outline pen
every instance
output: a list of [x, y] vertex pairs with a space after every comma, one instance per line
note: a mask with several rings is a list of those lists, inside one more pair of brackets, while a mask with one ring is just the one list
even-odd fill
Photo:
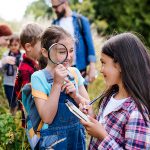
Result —
[[97, 97], [91, 101], [90, 101], [88, 105], [91, 105], [101, 97], [99, 96]]
[[[99, 99], [100, 99], [101, 96], [99, 96], [97, 97], [88, 103], [88, 105], [92, 105], [93, 103]], [[81, 109], [84, 110], [86, 110], [86, 108]]]

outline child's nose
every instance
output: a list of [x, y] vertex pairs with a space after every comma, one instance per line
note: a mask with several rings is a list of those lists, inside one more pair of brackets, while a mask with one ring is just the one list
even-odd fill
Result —
[[66, 58], [71, 59], [72, 57], [72, 53], [68, 53], [68, 57]]

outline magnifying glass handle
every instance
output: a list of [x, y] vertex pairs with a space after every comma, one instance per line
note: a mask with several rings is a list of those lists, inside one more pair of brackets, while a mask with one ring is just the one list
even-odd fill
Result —
[[74, 76], [72, 75], [68, 69], [67, 68], [68, 72], [68, 77], [70, 81], [74, 80]]

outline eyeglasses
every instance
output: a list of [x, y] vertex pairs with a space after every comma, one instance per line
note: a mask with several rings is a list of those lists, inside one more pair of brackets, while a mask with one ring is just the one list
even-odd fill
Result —
[[64, 3], [66, 2], [61, 2], [61, 3], [57, 5], [53, 5], [52, 8], [55, 9], [56, 9]]

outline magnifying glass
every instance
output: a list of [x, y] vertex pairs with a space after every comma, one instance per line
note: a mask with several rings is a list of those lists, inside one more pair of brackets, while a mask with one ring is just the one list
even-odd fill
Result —
[[[65, 62], [68, 56], [68, 51], [65, 45], [64, 45], [60, 43], [55, 43], [51, 45], [48, 52], [48, 57], [49, 59], [52, 63], [57, 65], [62, 64]], [[73, 76], [67, 68], [68, 72], [68, 76], [69, 80], [74, 80], [74, 77]]]

